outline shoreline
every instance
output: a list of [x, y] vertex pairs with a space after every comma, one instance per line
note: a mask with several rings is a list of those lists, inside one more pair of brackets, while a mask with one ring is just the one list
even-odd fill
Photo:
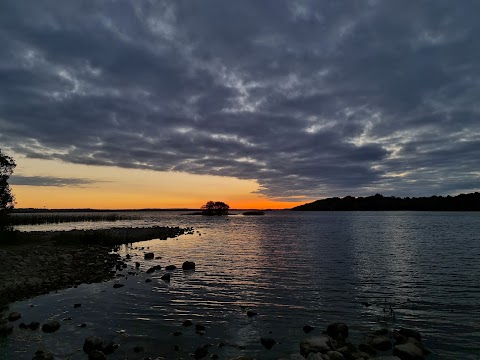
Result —
[[192, 228], [166, 227], [150, 227], [148, 228], [118, 228], [94, 230], [48, 231], [22, 232], [16, 231], [0, 243], [0, 309], [14, 302], [86, 283], [102, 282], [112, 279], [115, 275], [115, 266], [123, 266], [123, 262], [118, 254], [111, 253], [115, 246], [141, 241], [155, 239], [165, 240], [190, 232]]

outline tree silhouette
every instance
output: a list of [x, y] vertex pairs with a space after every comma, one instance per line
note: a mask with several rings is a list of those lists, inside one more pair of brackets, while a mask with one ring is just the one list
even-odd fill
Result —
[[227, 215], [230, 207], [226, 204], [227, 203], [215, 201], [217, 202], [212, 201], [208, 201], [206, 204], [202, 205], [201, 210], [202, 208], [202, 213], [205, 215]]
[[15, 161], [10, 157], [2, 153], [0, 148], [0, 231], [3, 231], [9, 228], [8, 221], [8, 215], [14, 206], [14, 197], [11, 192], [11, 189], [8, 183], [8, 180], [12, 174], [14, 169], [16, 165]]

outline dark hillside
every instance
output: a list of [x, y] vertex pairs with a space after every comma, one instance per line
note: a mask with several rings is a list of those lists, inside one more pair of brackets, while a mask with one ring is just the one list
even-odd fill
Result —
[[480, 193], [477, 192], [468, 194], [462, 194], [455, 196], [448, 196], [444, 197], [440, 196], [424, 197], [407, 197], [403, 198], [395, 197], [385, 197], [379, 194], [368, 197], [357, 197], [347, 196], [343, 198], [334, 197], [320, 200], [295, 207], [291, 210], [300, 211], [398, 211], [402, 210], [421, 211], [480, 211]]

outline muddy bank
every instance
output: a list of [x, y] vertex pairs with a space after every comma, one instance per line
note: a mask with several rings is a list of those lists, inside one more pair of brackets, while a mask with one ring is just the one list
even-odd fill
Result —
[[165, 239], [175, 237], [192, 230], [175, 227], [154, 227], [150, 228], [119, 228], [96, 230], [81, 230], [25, 233], [17, 232], [11, 234], [0, 241], [0, 306], [19, 300], [85, 283], [101, 282], [112, 278], [115, 274], [115, 266], [122, 264], [118, 255], [111, 252], [115, 245], [153, 239]]

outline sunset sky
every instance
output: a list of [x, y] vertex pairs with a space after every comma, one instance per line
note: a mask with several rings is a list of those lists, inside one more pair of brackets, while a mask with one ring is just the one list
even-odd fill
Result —
[[224, 201], [236, 208], [286, 208], [324, 197], [354, 195], [426, 196], [480, 191], [480, 21], [480, 2], [474, 0], [454, 1], [439, 0], [399, 1], [256, 0], [86, 1], [36, 1], [4, 0], [0, 4], [0, 150], [16, 159], [18, 167], [10, 181], [19, 207], [76, 208], [197, 208], [208, 200]]

